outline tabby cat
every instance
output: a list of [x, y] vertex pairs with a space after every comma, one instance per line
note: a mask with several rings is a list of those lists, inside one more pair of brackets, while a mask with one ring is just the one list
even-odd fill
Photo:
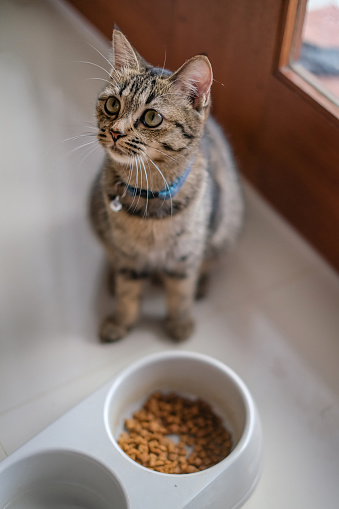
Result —
[[167, 293], [167, 316], [165, 324], [169, 336], [177, 341], [187, 338], [193, 331], [192, 308], [195, 297], [204, 291], [209, 264], [222, 249], [230, 247], [235, 241], [243, 223], [243, 201], [234, 161], [229, 147], [217, 123], [209, 116], [210, 104], [210, 90], [213, 80], [211, 64], [206, 56], [200, 55], [191, 58], [174, 73], [150, 65], [138, 54], [119, 30], [113, 30], [113, 64], [108, 84], [98, 98], [96, 110], [98, 125], [98, 139], [106, 152], [106, 159], [92, 189], [90, 211], [93, 226], [104, 246], [114, 274], [116, 302], [114, 313], [101, 324], [100, 337], [103, 342], [112, 342], [121, 339], [138, 319], [143, 279], [155, 274], [160, 275]]

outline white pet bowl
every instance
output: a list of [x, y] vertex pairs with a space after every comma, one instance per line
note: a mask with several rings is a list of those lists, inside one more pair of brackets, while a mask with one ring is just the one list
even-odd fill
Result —
[[[222, 363], [210, 357], [190, 352], [169, 351], [145, 357], [127, 368], [111, 382], [85, 400], [0, 464], [0, 509], [201, 509], [235, 509], [241, 507], [252, 492], [259, 478], [262, 447], [261, 428], [257, 411], [249, 391], [239, 377], [229, 368]], [[149, 395], [158, 390], [175, 392], [184, 396], [198, 397], [211, 404], [214, 411], [223, 419], [225, 426], [232, 434], [233, 447], [229, 455], [219, 463], [203, 471], [190, 474], [166, 474], [150, 470], [136, 463], [124, 453], [117, 443], [125, 418], [130, 417], [135, 409], [140, 408]]]
[[113, 473], [109, 471], [91, 457], [71, 451], [54, 450], [42, 452], [27, 456], [5, 469], [1, 476], [0, 507], [6, 509], [128, 509], [127, 499], [122, 488]]
[[[261, 428], [256, 408], [248, 389], [237, 375], [224, 364], [210, 357], [196, 353], [172, 351], [152, 355], [142, 359], [123, 371], [116, 379], [107, 397], [105, 408], [105, 422], [107, 431], [114, 447], [124, 460], [129, 462], [133, 468], [131, 482], [127, 479], [123, 481], [129, 494], [133, 489], [134, 482], [133, 478], [142, 475], [144, 486], [149, 485], [154, 491], [163, 489], [164, 483], [168, 484], [166, 492], [175, 496], [177, 487], [183, 483], [181, 494], [182, 505], [171, 505], [170, 499], [164, 499], [161, 505], [162, 509], [185, 508], [216, 508], [229, 509], [241, 506], [249, 496], [254, 488], [259, 476], [262, 447]], [[165, 474], [153, 471], [142, 466], [130, 459], [121, 449], [117, 443], [125, 419], [132, 416], [133, 411], [141, 407], [147, 398], [154, 392], [159, 390], [165, 392], [175, 392], [184, 396], [203, 399], [211, 405], [216, 414], [221, 417], [226, 428], [231, 432], [233, 444], [231, 454], [219, 463], [203, 471], [191, 474]]]

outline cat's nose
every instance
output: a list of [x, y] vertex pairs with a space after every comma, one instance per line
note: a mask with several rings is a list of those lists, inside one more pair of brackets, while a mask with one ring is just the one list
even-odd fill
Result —
[[126, 136], [123, 132], [119, 131], [115, 131], [111, 130], [110, 132], [113, 140], [114, 141], [116, 142], [119, 138]]

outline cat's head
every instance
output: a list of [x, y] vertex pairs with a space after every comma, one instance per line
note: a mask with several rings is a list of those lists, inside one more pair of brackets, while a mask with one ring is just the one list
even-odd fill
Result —
[[208, 114], [210, 102], [210, 90], [213, 79], [211, 64], [206, 56], [200, 55], [193, 57], [174, 73], [150, 65], [135, 51], [126, 38], [118, 29], [113, 31], [113, 67], [111, 71], [109, 82], [99, 97], [97, 102], [98, 136], [100, 142], [115, 161], [128, 165], [133, 161], [139, 161], [141, 156], [144, 161], [167, 162], [171, 160], [187, 161], [202, 136], [204, 124]]

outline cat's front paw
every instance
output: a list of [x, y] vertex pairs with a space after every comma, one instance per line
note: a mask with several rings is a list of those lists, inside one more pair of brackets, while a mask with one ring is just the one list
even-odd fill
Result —
[[115, 342], [125, 337], [128, 331], [127, 327], [123, 325], [118, 323], [114, 316], [108, 316], [103, 322], [100, 328], [99, 334], [101, 342], [106, 343]]
[[186, 340], [192, 333], [194, 328], [194, 321], [190, 318], [177, 318], [175, 319], [171, 318], [167, 318], [165, 324], [167, 332], [172, 339], [178, 342]]

